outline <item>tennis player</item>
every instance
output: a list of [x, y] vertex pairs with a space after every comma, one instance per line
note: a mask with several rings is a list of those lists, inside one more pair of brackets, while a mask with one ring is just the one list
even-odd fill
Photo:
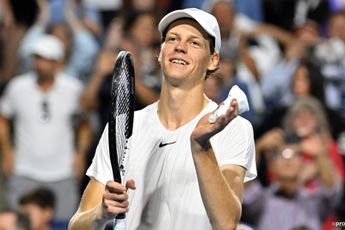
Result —
[[[91, 179], [85, 191], [78, 210], [70, 222], [69, 229], [103, 229], [107, 222], [112, 221], [116, 229], [165, 230], [196, 229], [200, 230], [223, 229], [235, 229], [241, 215], [241, 204], [243, 193], [243, 183], [256, 177], [253, 131], [251, 124], [237, 114], [237, 100], [233, 100], [226, 114], [218, 118], [215, 123], [209, 123], [208, 119], [212, 112], [217, 108], [217, 104], [211, 101], [204, 95], [203, 86], [206, 76], [218, 68], [221, 39], [217, 21], [212, 15], [197, 9], [185, 9], [171, 12], [160, 21], [158, 28], [162, 35], [161, 49], [158, 60], [164, 75], [159, 101], [135, 113], [133, 131], [125, 164], [125, 186], [112, 181], [112, 172], [109, 156], [107, 126], [100, 140], [92, 164], [86, 173]], [[126, 219], [113, 221], [117, 214], [126, 212]]]

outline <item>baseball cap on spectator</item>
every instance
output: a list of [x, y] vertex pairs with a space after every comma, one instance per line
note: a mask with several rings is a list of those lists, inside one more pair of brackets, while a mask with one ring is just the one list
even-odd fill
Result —
[[36, 55], [46, 59], [51, 60], [59, 61], [64, 59], [64, 46], [62, 42], [59, 39], [52, 35], [43, 35], [34, 43], [31, 54]]
[[214, 47], [216, 52], [219, 53], [221, 45], [221, 38], [219, 26], [217, 21], [215, 17], [212, 15], [202, 10], [200, 10], [196, 8], [185, 8], [187, 9], [177, 10], [171, 12], [161, 19], [158, 26], [158, 30], [163, 34], [167, 28], [170, 24], [178, 19], [186, 18], [190, 18], [195, 20], [208, 34], [214, 38], [215, 42], [215, 47]]

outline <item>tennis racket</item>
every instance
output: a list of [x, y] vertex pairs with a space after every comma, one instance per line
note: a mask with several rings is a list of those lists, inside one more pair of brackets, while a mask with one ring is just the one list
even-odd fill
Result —
[[222, 115], [225, 115], [231, 103], [232, 99], [236, 99], [237, 101], [237, 105], [239, 114], [240, 114], [244, 112], [249, 111], [249, 106], [247, 98], [244, 92], [236, 85], [234, 85], [230, 90], [228, 94], [228, 97], [221, 103], [217, 109], [209, 118], [209, 122], [211, 123], [215, 123], [218, 118]]
[[[134, 67], [131, 54], [126, 51], [121, 51], [118, 55], [114, 67], [111, 86], [111, 110], [108, 128], [108, 134], [110, 158], [114, 181], [122, 183], [122, 179], [125, 172], [124, 165], [128, 149], [128, 140], [132, 134], [134, 113], [135, 93], [135, 87], [134, 82], [135, 76]], [[115, 218], [120, 219], [125, 218], [125, 213], [119, 215]]]

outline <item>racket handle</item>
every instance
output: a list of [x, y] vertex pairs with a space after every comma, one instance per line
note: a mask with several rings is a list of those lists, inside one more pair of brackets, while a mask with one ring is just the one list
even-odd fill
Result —
[[126, 213], [121, 213], [117, 215], [116, 218], [117, 219], [124, 219], [126, 217]]

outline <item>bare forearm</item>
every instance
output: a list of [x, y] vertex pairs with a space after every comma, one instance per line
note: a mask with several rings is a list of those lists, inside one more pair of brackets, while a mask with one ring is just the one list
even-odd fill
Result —
[[324, 154], [319, 154], [316, 158], [317, 164], [319, 171], [320, 178], [322, 182], [326, 187], [331, 188], [335, 185], [336, 175], [335, 177], [334, 167], [332, 167], [332, 164], [328, 157], [326, 153], [322, 153]]
[[7, 119], [0, 115], [0, 142], [1, 152], [4, 153], [8, 152], [12, 152], [12, 144], [10, 138], [10, 133], [9, 122]]
[[81, 104], [82, 108], [86, 110], [90, 110], [95, 109], [98, 103], [98, 92], [104, 80], [103, 74], [96, 72], [91, 78], [91, 79], [82, 97]]
[[49, 21], [50, 15], [50, 13], [47, 1], [45, 0], [36, 0], [38, 6], [39, 12], [39, 13], [37, 17], [36, 22], [35, 24], [44, 27], [46, 27]]
[[197, 174], [202, 199], [211, 223], [214, 229], [236, 229], [236, 227], [241, 215], [241, 203], [233, 188], [229, 184], [222, 173], [211, 148], [205, 151], [193, 149], [193, 158]]
[[257, 68], [256, 64], [254, 60], [250, 55], [246, 49], [240, 49], [239, 54], [240, 52], [240, 57], [243, 62], [248, 69], [253, 75], [258, 82], [260, 79], [259, 72]]
[[[78, 129], [78, 140], [77, 151], [85, 155], [88, 152], [92, 138], [91, 126], [87, 118], [83, 118], [80, 125]], [[86, 116], [85, 114], [84, 116]]]
[[278, 27], [266, 24], [262, 24], [262, 25], [257, 26], [252, 33], [255, 35], [266, 34], [267, 34], [278, 40], [280, 42], [286, 45], [286, 44], [290, 43], [293, 39], [293, 35], [289, 32], [279, 28]]
[[70, 221], [68, 228], [70, 230], [78, 230], [82, 229], [89, 230], [93, 230], [104, 229], [106, 225], [109, 220], [107, 219], [101, 218], [102, 209], [100, 206], [102, 205], [98, 205], [97, 207], [88, 211], [83, 212], [79, 212], [79, 211], [74, 215]]
[[81, 21], [77, 17], [74, 11], [76, 7], [76, 2], [73, 0], [69, 0], [71, 1], [68, 1], [65, 7], [64, 12], [65, 17], [67, 22], [70, 26], [73, 31], [77, 31], [82, 29], [83, 27]]

